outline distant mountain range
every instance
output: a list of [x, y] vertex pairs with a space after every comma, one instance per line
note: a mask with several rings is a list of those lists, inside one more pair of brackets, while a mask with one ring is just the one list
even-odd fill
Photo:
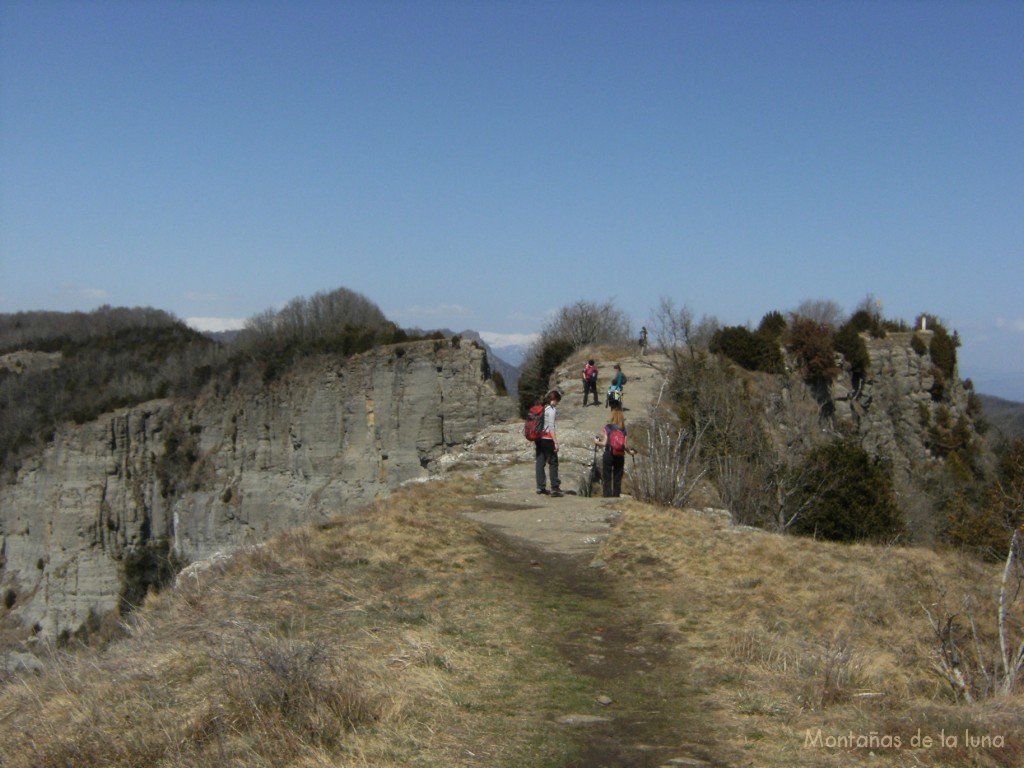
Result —
[[492, 353], [508, 364], [515, 367], [520, 367], [525, 360], [532, 346], [528, 344], [513, 344], [498, 346], [492, 343], [482, 341]]
[[487, 350], [490, 363], [493, 370], [501, 374], [508, 392], [514, 397], [518, 394], [518, 383], [521, 364], [525, 358], [529, 345], [510, 345], [495, 348], [484, 341], [478, 332], [466, 329], [459, 334], [464, 338], [474, 340]]
[[989, 395], [979, 394], [986, 418], [994, 429], [1007, 438], [1019, 438], [1024, 437], [1024, 403], [1015, 402]]

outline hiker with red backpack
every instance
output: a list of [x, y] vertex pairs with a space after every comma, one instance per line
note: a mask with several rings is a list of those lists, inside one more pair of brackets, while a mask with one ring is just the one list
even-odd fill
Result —
[[[557, 390], [552, 390], [544, 397], [542, 414], [539, 418], [543, 421], [529, 431], [538, 433], [536, 438], [531, 438], [531, 433], [527, 433], [527, 439], [533, 439], [535, 446], [535, 469], [537, 494], [550, 494], [553, 497], [562, 497], [558, 472], [558, 445], [556, 427], [556, 407], [562, 397]], [[545, 466], [549, 467], [551, 490], [547, 490]], [[530, 409], [531, 415], [539, 406], [535, 406]]]
[[593, 405], [598, 407], [597, 380], [599, 372], [594, 360], [590, 359], [582, 371], [583, 389], [583, 407], [586, 407], [588, 403], [588, 394], [593, 393]]
[[635, 455], [635, 450], [629, 447], [627, 443], [627, 434], [623, 412], [620, 408], [612, 408], [609, 423], [605, 426], [602, 434], [595, 438], [595, 444], [604, 447], [602, 466], [603, 497], [619, 497], [621, 493], [621, 485], [626, 453]]

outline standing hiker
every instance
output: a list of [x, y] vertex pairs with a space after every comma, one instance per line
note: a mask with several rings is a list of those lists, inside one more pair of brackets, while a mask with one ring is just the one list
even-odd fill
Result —
[[622, 409], [622, 402], [623, 388], [626, 382], [626, 377], [623, 373], [619, 364], [615, 364], [614, 369], [616, 372], [609, 387], [605, 406], [614, 409]]
[[597, 386], [598, 370], [593, 359], [590, 359], [582, 371], [583, 389], [583, 407], [587, 406], [589, 393], [593, 393], [593, 405], [598, 406]]
[[639, 338], [639, 351], [641, 356], [644, 356], [646, 349], [648, 345], [648, 331], [646, 326], [642, 326]]
[[[541, 436], [535, 443], [536, 456], [535, 461], [536, 486], [538, 494], [549, 494], [554, 497], [559, 497], [563, 495], [560, 489], [560, 481], [558, 473], [558, 445], [556, 427], [556, 409], [561, 397], [558, 391], [552, 390], [545, 396], [544, 421]], [[545, 469], [546, 464], [549, 468], [551, 491], [547, 491]]]
[[635, 454], [634, 450], [628, 446], [624, 416], [621, 409], [613, 409], [609, 419], [609, 423], [605, 426], [602, 434], [595, 438], [595, 444], [604, 447], [602, 463], [602, 491], [604, 497], [618, 497], [621, 493], [621, 485], [626, 453]]

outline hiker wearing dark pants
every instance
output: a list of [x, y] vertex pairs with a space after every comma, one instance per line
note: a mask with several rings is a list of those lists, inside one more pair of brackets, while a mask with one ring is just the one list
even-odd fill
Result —
[[622, 371], [620, 364], [614, 366], [615, 373], [610, 384], [606, 401], [606, 406], [614, 409], [622, 409], [622, 401], [623, 389], [626, 382], [626, 377]]
[[591, 359], [584, 368], [582, 373], [583, 389], [583, 407], [586, 407], [588, 402], [588, 394], [593, 394], [593, 406], [599, 406], [597, 390], [597, 380], [599, 371], [596, 367], [593, 359]]
[[556, 407], [562, 396], [553, 389], [545, 398], [544, 423], [542, 435], [535, 443], [536, 458], [535, 462], [536, 484], [538, 494], [548, 494], [545, 466], [549, 467], [550, 481], [551, 488], [550, 495], [557, 497], [562, 496], [558, 471], [558, 446], [556, 426]]
[[612, 409], [609, 421], [601, 435], [595, 439], [595, 444], [604, 447], [602, 463], [602, 491], [604, 497], [619, 497], [621, 493], [621, 484], [624, 471], [625, 453], [632, 454], [636, 452], [626, 444], [626, 432], [624, 416], [621, 409]]

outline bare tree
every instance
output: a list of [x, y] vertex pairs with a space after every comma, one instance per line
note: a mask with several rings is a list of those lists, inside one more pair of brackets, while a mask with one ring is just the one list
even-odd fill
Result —
[[821, 325], [837, 329], [843, 321], [845, 314], [842, 308], [835, 301], [822, 299], [812, 300], [808, 299], [801, 302], [793, 313], [797, 316], [811, 320]]
[[344, 287], [325, 293], [318, 293], [310, 299], [299, 297], [292, 299], [281, 310], [268, 309], [248, 319], [238, 341], [239, 348], [258, 348], [267, 342], [292, 343], [316, 342], [340, 334], [347, 329], [360, 328], [378, 330], [386, 326], [388, 321], [378, 306], [362, 295]]
[[564, 340], [570, 343], [575, 350], [591, 344], [619, 344], [628, 343], [632, 337], [631, 324], [628, 317], [609, 300], [601, 304], [580, 300], [574, 304], [561, 308], [553, 319], [541, 332], [541, 343], [557, 339]]
[[691, 364], [706, 351], [709, 342], [719, 326], [717, 319], [705, 316], [698, 321], [694, 318], [693, 312], [685, 305], [677, 309], [671, 298], [663, 297], [651, 323], [655, 342], [662, 353], [668, 357], [672, 364], [674, 371], [679, 371], [688, 364]]
[[662, 353], [666, 355], [671, 362], [674, 370], [679, 370], [683, 364], [683, 356], [687, 355], [692, 359], [694, 351], [692, 340], [694, 324], [692, 311], [686, 305], [677, 310], [671, 298], [663, 297], [655, 314], [652, 324], [655, 341]]
[[[944, 600], [933, 606], [935, 614], [926, 606], [922, 606], [934, 633], [937, 646], [935, 653], [935, 669], [951, 686], [956, 696], [971, 705], [975, 700], [999, 696], [1009, 696], [1016, 688], [1024, 667], [1024, 639], [1019, 622], [1011, 615], [1024, 587], [1024, 563], [1021, 558], [1021, 531], [1016, 529], [1012, 536], [997, 595], [995, 620], [998, 637], [995, 649], [987, 649], [974, 617], [974, 602], [969, 595], [962, 600], [963, 620], [969, 628], [969, 633], [961, 624], [959, 614], [951, 613]], [[1019, 636], [1012, 638], [1014, 631]]]

